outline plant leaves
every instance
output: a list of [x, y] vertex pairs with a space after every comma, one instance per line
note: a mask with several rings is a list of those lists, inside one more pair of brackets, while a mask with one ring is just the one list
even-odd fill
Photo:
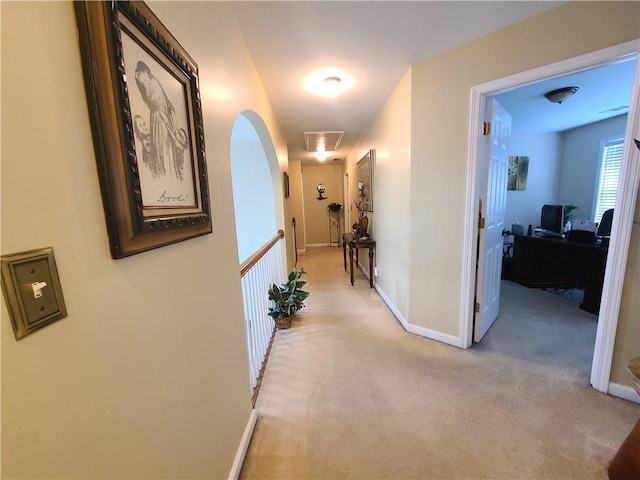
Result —
[[304, 307], [303, 301], [309, 296], [309, 292], [301, 290], [308, 282], [299, 280], [302, 275], [306, 273], [302, 267], [299, 271], [293, 270], [287, 277], [287, 282], [279, 286], [272, 284], [268, 291], [269, 298], [272, 302], [272, 306], [269, 309], [268, 315], [274, 318], [279, 318], [293, 315], [300, 309]]

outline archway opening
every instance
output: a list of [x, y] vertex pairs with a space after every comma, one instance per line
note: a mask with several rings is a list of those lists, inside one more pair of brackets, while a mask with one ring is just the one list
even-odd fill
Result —
[[277, 232], [275, 200], [272, 175], [267, 154], [264, 147], [263, 142], [253, 124], [244, 114], [240, 114], [237, 118], [232, 131], [231, 144], [231, 170], [239, 260], [241, 264], [263, 246]]

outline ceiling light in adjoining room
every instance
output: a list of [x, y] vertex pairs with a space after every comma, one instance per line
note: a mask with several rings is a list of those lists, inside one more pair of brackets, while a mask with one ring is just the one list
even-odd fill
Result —
[[545, 98], [551, 102], [561, 104], [567, 99], [573, 96], [580, 88], [576, 86], [572, 86], [570, 87], [566, 87], [558, 89], [548, 92], [544, 94]]
[[311, 93], [329, 98], [336, 97], [350, 89], [355, 83], [352, 77], [345, 72], [334, 69], [322, 69], [308, 75], [304, 81], [304, 89]]

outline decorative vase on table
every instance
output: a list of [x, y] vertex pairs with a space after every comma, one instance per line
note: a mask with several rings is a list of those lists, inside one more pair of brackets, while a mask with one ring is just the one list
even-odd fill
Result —
[[368, 231], [368, 227], [369, 221], [368, 217], [365, 214], [360, 220], [360, 228], [361, 232], [360, 233], [360, 237], [367, 237], [369, 236], [367, 232]]

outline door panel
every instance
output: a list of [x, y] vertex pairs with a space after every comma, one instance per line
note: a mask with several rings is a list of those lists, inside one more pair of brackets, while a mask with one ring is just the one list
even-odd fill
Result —
[[511, 131], [511, 117], [495, 99], [489, 99], [487, 107], [487, 116], [491, 122], [491, 131], [485, 138], [485, 177], [482, 190], [483, 196], [485, 228], [479, 230], [479, 252], [476, 297], [481, 309], [476, 315], [474, 329], [474, 341], [479, 342], [499, 315], [500, 285], [502, 264], [504, 217], [506, 202], [508, 166], [509, 154], [508, 150]]

